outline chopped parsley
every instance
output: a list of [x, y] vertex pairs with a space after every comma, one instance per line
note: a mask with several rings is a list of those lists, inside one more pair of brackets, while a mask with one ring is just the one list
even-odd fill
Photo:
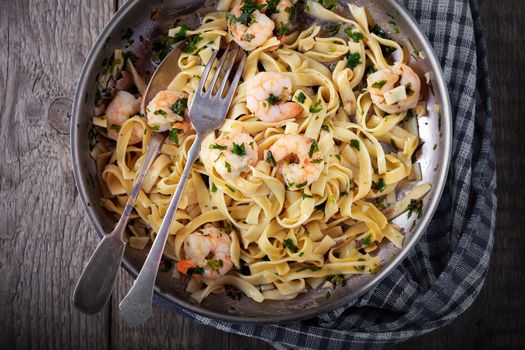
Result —
[[337, 1], [335, 0], [318, 0], [319, 3], [324, 7], [329, 10], [330, 10], [334, 9], [337, 5]]
[[321, 111], [322, 109], [322, 103], [321, 99], [317, 99], [312, 106], [311, 106], [309, 111], [312, 113], [317, 113]]
[[296, 185], [296, 189], [297, 187], [298, 189], [303, 187], [307, 185], [307, 181], [302, 182], [304, 183], [300, 183]]
[[361, 32], [355, 31], [355, 32], [349, 27], [348, 27], [344, 29], [345, 34], [353, 41], [356, 42], [358, 42], [363, 39], [363, 35]]
[[365, 270], [366, 266], [365, 265], [361, 265], [359, 266], [354, 266], [354, 269], [357, 271], [361, 271], [361, 272]]
[[201, 267], [196, 267], [192, 268], [188, 268], [188, 271], [187, 269], [186, 274], [190, 277], [192, 277], [194, 275], [203, 275], [204, 273], [204, 269]]
[[381, 80], [376, 82], [375, 81], [372, 85], [372, 88], [381, 88], [386, 84], [386, 80]]
[[408, 218], [410, 218], [413, 212], [417, 214], [417, 218], [419, 218], [423, 215], [422, 214], [423, 203], [421, 199], [418, 200], [412, 199], [407, 207], [408, 211]]
[[371, 242], [371, 236], [369, 233], [369, 235], [359, 240], [360, 243], [364, 245], [369, 245]]
[[278, 11], [277, 6], [279, 4], [280, 0], [266, 0], [267, 7], [265, 13], [268, 16], [275, 13], [279, 13], [279, 9]]
[[311, 144], [310, 146], [309, 153], [308, 153], [310, 158], [312, 157], [315, 152], [319, 151], [319, 148], [317, 143], [315, 139], [313, 139]]
[[231, 173], [231, 167], [230, 163], [229, 163], [225, 161], [225, 166], [227, 169], [228, 173]]
[[301, 92], [295, 97], [297, 101], [298, 102], [302, 104], [305, 102], [306, 97], [303, 92]]
[[94, 126], [92, 125], [88, 132], [88, 136], [89, 146], [90, 150], [91, 150], [96, 146], [97, 140], [96, 132]]
[[179, 143], [178, 134], [180, 134], [184, 133], [184, 130], [176, 128], [174, 128], [170, 130], [170, 132], [168, 136], [169, 140], [170, 140], [176, 143], [177, 144]]
[[244, 40], [248, 42], [252, 42], [250, 41], [256, 36], [253, 34], [247, 34], [243, 37], [243, 41]]
[[343, 287], [345, 283], [345, 281], [342, 275], [341, 274], [337, 274], [335, 275], [328, 275], [326, 279], [326, 281], [331, 283], [335, 286], [337, 287], [338, 286]]
[[276, 164], [276, 162], [271, 151], [267, 151], [266, 157], [265, 161], [271, 165], [275, 166]]
[[375, 66], [371, 65], [367, 67], [365, 71], [365, 74], [368, 75], [375, 73], [377, 70], [377, 68]]
[[[377, 24], [372, 30], [371, 32], [384, 39], [391, 40], [393, 39], [379, 26]], [[393, 47], [383, 45], [381, 45], [382, 50], [384, 55], [387, 56], [397, 50]]]
[[305, 193], [303, 193], [302, 198], [305, 199], [309, 198], [313, 198], [313, 196]]
[[196, 46], [202, 39], [201, 35], [199, 33], [198, 35], [191, 37], [188, 41], [188, 43], [186, 47], [183, 51], [185, 53], [193, 53], [197, 50], [197, 46]]
[[188, 98], [181, 98], [177, 100], [176, 103], [171, 106], [171, 110], [176, 114], [180, 116], [182, 116], [184, 111], [187, 107]]
[[330, 130], [330, 129], [329, 125], [325, 124], [324, 123], [321, 127], [321, 129], [327, 132], [331, 131]]
[[179, 36], [180, 30], [174, 38], [166, 34], [161, 34], [158, 39], [153, 42], [151, 47], [154, 54], [153, 60], [157, 64], [161, 62], [171, 51], [172, 45], [181, 40], [185, 38], [185, 37], [179, 40]]
[[270, 94], [266, 101], [270, 105], [274, 105], [280, 102], [282, 100], [279, 97], [272, 94]]
[[325, 28], [325, 29], [328, 34], [328, 35], [332, 36], [336, 35], [339, 31], [340, 28], [340, 24], [338, 23], [334, 23], [332, 24], [328, 24]]
[[182, 25], [179, 31], [176, 33], [175, 34], [173, 38], [177, 41], [181, 41], [185, 39], [186, 38], [186, 34], [189, 28], [187, 26], [183, 25]]
[[238, 156], [241, 157], [246, 155], [246, 152], [244, 143], [241, 143], [240, 145], [233, 142], [232, 147], [232, 152]]
[[225, 150], [228, 148], [225, 146], [220, 145], [216, 144], [211, 144], [209, 147], [210, 149]]
[[276, 30], [276, 36], [278, 36], [287, 35], [290, 31], [290, 29], [281, 22], [281, 23], [280, 27]]
[[346, 64], [347, 68], [353, 69], [360, 65], [362, 63], [360, 59], [360, 55], [358, 52], [350, 54], [346, 58]]
[[383, 178], [381, 178], [378, 180], [377, 187], [380, 192], [384, 192], [386, 186]]
[[258, 0], [245, 0], [241, 9], [241, 16], [237, 17], [231, 13], [227, 13], [226, 17], [228, 21], [234, 22], [238, 22], [242, 24], [248, 25], [252, 24], [255, 20], [253, 14], [253, 12], [260, 10], [267, 6], [267, 3], [259, 4]]
[[297, 253], [298, 249], [294, 242], [290, 237], [289, 239], [285, 239], [283, 242], [283, 247], [284, 247], [290, 250], [291, 252], [296, 253]]
[[350, 140], [350, 146], [358, 150], [359, 152], [360, 148], [360, 141], [357, 139], [354, 139]]
[[116, 124], [111, 124], [110, 127], [110, 129], [119, 130], [121, 129], [121, 126]]
[[160, 125], [155, 125], [150, 128], [154, 131], [159, 131], [160, 127]]
[[211, 192], [215, 193], [216, 191], [217, 193], [217, 188], [215, 184], [212, 182], [211, 187]]
[[223, 265], [223, 261], [220, 259], [216, 259], [218, 260], [210, 260], [209, 259], [208, 264], [212, 270], [218, 271], [220, 267], [224, 266]]
[[167, 116], [167, 112], [161, 109], [157, 110], [155, 110], [154, 113], [154, 115], [158, 115]]

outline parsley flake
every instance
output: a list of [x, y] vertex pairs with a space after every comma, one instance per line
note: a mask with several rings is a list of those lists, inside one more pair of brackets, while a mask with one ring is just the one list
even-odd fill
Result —
[[265, 161], [271, 165], [275, 166], [276, 164], [276, 162], [271, 151], [267, 151], [266, 157]]
[[375, 82], [370, 86], [373, 88], [381, 88], [386, 84], [386, 80], [381, 80], [376, 82]]
[[298, 102], [302, 104], [305, 102], [306, 97], [303, 92], [300, 92], [295, 98], [297, 101]]
[[220, 145], [216, 144], [211, 144], [209, 147], [210, 149], [225, 150], [228, 148], [225, 146]]
[[177, 100], [176, 103], [171, 106], [171, 110], [176, 114], [180, 116], [182, 116], [184, 111], [187, 107], [188, 98], [181, 98]]
[[233, 142], [232, 147], [232, 152], [238, 156], [241, 157], [246, 155], [246, 152], [244, 143], [241, 143], [240, 145]]
[[358, 66], [362, 63], [360, 59], [360, 55], [358, 52], [350, 54], [346, 58], [346, 64], [347, 68], [352, 69], [356, 68]]
[[178, 134], [180, 134], [184, 133], [184, 130], [176, 128], [172, 128], [174, 129], [171, 129], [169, 134], [168, 136], [169, 140], [170, 140], [178, 144], [179, 140], [178, 138]]
[[284, 247], [290, 250], [291, 252], [296, 253], [297, 253], [298, 249], [294, 242], [290, 237], [289, 239], [285, 239], [283, 242], [283, 247]]
[[353, 41], [356, 42], [358, 42], [363, 39], [363, 35], [361, 32], [355, 31], [355, 32], [349, 27], [348, 27], [344, 29], [345, 34]]
[[319, 148], [317, 143], [315, 139], [313, 139], [311, 144], [310, 146], [309, 153], [308, 153], [310, 158], [312, 157], [315, 152], [319, 151]]

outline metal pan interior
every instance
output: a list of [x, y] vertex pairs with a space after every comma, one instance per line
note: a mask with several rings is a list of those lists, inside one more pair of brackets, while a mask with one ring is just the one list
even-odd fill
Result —
[[[236, 302], [224, 294], [212, 294], [200, 304], [191, 303], [183, 281], [171, 277], [171, 273], [159, 272], [155, 293], [168, 301], [193, 312], [213, 318], [232, 322], [267, 323], [284, 322], [309, 318], [348, 303], [372, 288], [396, 266], [400, 263], [424, 232], [436, 208], [444, 187], [451, 153], [451, 111], [446, 87], [439, 64], [429, 43], [419, 29], [414, 19], [394, 0], [372, 1], [357, 0], [352, 2], [366, 7], [376, 22], [388, 26], [388, 22], [393, 21], [401, 33], [394, 38], [412, 53], [420, 51], [424, 58], [410, 63], [419, 73], [432, 72], [433, 93], [427, 88], [429, 116], [418, 119], [420, 138], [424, 143], [419, 161], [421, 165], [423, 182], [432, 182], [432, 190], [424, 199], [424, 216], [416, 221], [415, 214], [409, 219], [404, 214], [393, 221], [406, 231], [404, 247], [400, 250], [386, 243], [381, 247], [382, 267], [375, 275], [357, 275], [349, 279], [344, 288], [338, 288], [328, 300], [322, 290], [312, 290], [292, 300], [255, 302], [246, 297]], [[113, 17], [98, 38], [85, 63], [76, 91], [71, 122], [71, 142], [73, 169], [78, 190], [87, 213], [99, 236], [112, 230], [115, 220], [98, 204], [101, 196], [94, 162], [90, 156], [88, 135], [91, 125], [96, 77], [102, 69], [102, 61], [118, 48], [123, 48], [126, 44], [122, 38], [122, 33], [131, 27], [135, 41], [141, 36], [145, 42], [168, 30], [180, 16], [189, 16], [197, 20], [197, 12], [212, 8], [214, 1], [181, 0], [177, 1], [147, 1], [129, 0]], [[145, 259], [148, 250], [140, 251], [127, 247], [123, 266], [134, 278]], [[147, 45], [142, 47], [135, 47], [146, 61], [150, 58]], [[144, 73], [153, 71], [154, 65], [142, 64]], [[345, 1], [340, 1], [342, 8], [346, 8]], [[440, 105], [439, 112], [433, 105]]]

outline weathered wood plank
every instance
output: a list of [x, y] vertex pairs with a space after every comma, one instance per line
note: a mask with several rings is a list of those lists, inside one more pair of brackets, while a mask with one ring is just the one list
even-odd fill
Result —
[[111, 349], [156, 349], [160, 348], [173, 349], [229, 349], [233, 350], [250, 349], [256, 350], [272, 348], [265, 343], [256, 339], [235, 335], [220, 331], [210, 327], [206, 327], [168, 311], [158, 306], [154, 305], [152, 318], [143, 325], [135, 328], [128, 326], [118, 314], [118, 304], [132, 286], [132, 279], [125, 271], [121, 270], [117, 278], [116, 291], [112, 296]]
[[2, 348], [103, 349], [109, 345], [108, 311], [89, 317], [76, 311], [69, 302], [72, 288], [97, 241], [85, 215], [76, 191], [70, 165], [68, 135], [62, 134], [49, 125], [46, 116], [47, 103], [55, 96], [71, 96], [89, 48], [111, 13], [111, 8], [106, 0], [93, 0], [81, 2], [51, 1], [12, 1], [0, 1], [0, 139], [0, 153], [2, 157], [0, 164], [0, 316], [0, 343]]

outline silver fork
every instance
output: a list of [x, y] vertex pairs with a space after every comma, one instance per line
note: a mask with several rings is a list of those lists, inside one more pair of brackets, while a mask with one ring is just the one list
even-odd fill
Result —
[[[246, 53], [244, 53], [228, 90], [224, 97], [225, 88], [239, 52], [239, 46], [231, 53], [228, 45], [205, 92], [205, 85], [217, 55], [217, 51], [211, 57], [204, 70], [189, 110], [189, 117], [196, 131], [196, 138], [188, 153], [187, 161], [177, 188], [172, 198], [158, 233], [142, 268], [131, 289], [119, 305], [120, 313], [125, 320], [131, 325], [138, 325], [146, 321], [152, 315], [152, 299], [155, 280], [170, 228], [192, 167], [198, 156], [203, 138], [209, 133], [219, 128], [223, 123], [231, 103], [242, 73], [246, 59]], [[219, 76], [223, 73], [222, 80], [219, 85]]]

